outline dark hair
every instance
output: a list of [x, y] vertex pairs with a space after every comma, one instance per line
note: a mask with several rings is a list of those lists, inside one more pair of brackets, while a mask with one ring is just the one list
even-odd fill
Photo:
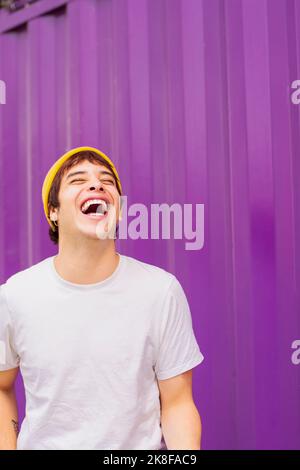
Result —
[[[50, 189], [48, 200], [48, 209], [50, 212], [50, 208], [59, 208], [60, 206], [58, 196], [62, 179], [65, 173], [71, 168], [79, 163], [83, 161], [88, 161], [96, 164], [100, 164], [106, 167], [111, 171], [115, 181], [117, 189], [121, 196], [121, 191], [117, 180], [113, 170], [109, 162], [108, 162], [102, 157], [96, 153], [92, 151], [80, 151], [65, 161], [56, 174]], [[49, 236], [54, 244], [58, 244], [59, 236], [59, 230], [57, 226], [54, 232], [52, 228], [49, 228]], [[116, 231], [116, 237], [118, 234], [118, 225]]]

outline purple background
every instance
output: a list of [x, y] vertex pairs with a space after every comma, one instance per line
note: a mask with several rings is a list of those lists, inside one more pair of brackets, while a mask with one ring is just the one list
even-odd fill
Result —
[[[300, 367], [291, 363], [291, 343], [300, 337], [299, 310], [300, 253], [297, 243], [300, 233], [300, 172], [299, 107], [291, 102], [291, 82], [300, 78], [300, 2], [291, 0], [75, 0], [66, 1], [42, 0], [24, 10], [10, 15], [0, 11], [0, 78], [7, 84], [7, 104], [0, 106], [0, 284], [16, 272], [54, 254], [57, 249], [50, 241], [41, 203], [41, 184], [50, 165], [69, 148], [79, 145], [97, 146], [110, 156], [118, 168], [128, 203], [205, 203], [205, 245], [201, 251], [185, 251], [184, 241], [148, 240], [118, 241], [118, 251], [172, 271], [182, 283], [191, 307], [194, 329], [205, 360], [194, 372], [194, 397], [203, 422], [203, 449], [300, 448]], [[24, 413], [23, 387], [19, 377], [18, 390], [21, 418]], [[64, 4], [57, 10], [41, 16], [42, 11]]]

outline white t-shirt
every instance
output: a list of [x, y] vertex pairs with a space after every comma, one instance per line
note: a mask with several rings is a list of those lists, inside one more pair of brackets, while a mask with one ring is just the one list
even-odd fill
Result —
[[195, 367], [202, 362], [203, 357], [193, 332], [191, 312], [182, 286], [174, 275], [160, 268], [119, 253], [119, 264], [111, 276], [101, 282], [93, 284], [75, 284], [63, 279], [56, 270], [53, 256], [11, 276], [0, 288], [0, 370], [7, 370], [19, 366], [23, 378], [26, 398], [26, 414], [17, 439], [17, 449], [102, 449], [106, 450], [143, 449], [149, 450], [166, 448], [161, 429], [159, 390], [157, 380], [170, 378]]

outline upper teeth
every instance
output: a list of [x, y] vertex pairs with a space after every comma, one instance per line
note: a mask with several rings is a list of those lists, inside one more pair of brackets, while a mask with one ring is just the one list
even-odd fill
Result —
[[107, 204], [104, 200], [98, 199], [90, 199], [83, 204], [81, 208], [82, 212], [86, 212], [86, 211], [90, 205], [95, 204], [99, 204], [103, 205], [103, 211], [107, 211]]

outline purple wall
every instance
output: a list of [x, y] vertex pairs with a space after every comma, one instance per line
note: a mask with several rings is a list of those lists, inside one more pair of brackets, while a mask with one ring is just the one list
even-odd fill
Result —
[[[0, 47], [0, 78], [7, 84], [7, 103], [0, 106], [0, 284], [12, 274], [57, 252], [48, 238], [48, 228], [41, 205], [41, 183], [51, 163], [67, 149], [79, 145], [98, 146], [117, 164], [128, 203], [205, 203], [205, 245], [201, 251], [185, 251], [183, 241], [118, 241], [119, 251], [172, 271], [182, 283], [190, 303], [196, 335], [206, 360], [194, 372], [194, 397], [203, 421], [203, 449], [300, 448], [300, 367], [291, 363], [291, 343], [300, 337], [299, 310], [300, 252], [296, 243], [300, 234], [300, 169], [299, 106], [291, 103], [291, 82], [300, 78], [300, 3], [292, 0], [71, 0], [51, 2], [66, 5], [43, 16], [36, 10], [14, 13], [14, 17], [0, 14]], [[23, 416], [23, 389], [19, 378], [20, 411]], [[50, 5], [49, 0], [42, 0], [31, 7], [35, 9]], [[6, 30], [20, 24], [17, 30]]]

